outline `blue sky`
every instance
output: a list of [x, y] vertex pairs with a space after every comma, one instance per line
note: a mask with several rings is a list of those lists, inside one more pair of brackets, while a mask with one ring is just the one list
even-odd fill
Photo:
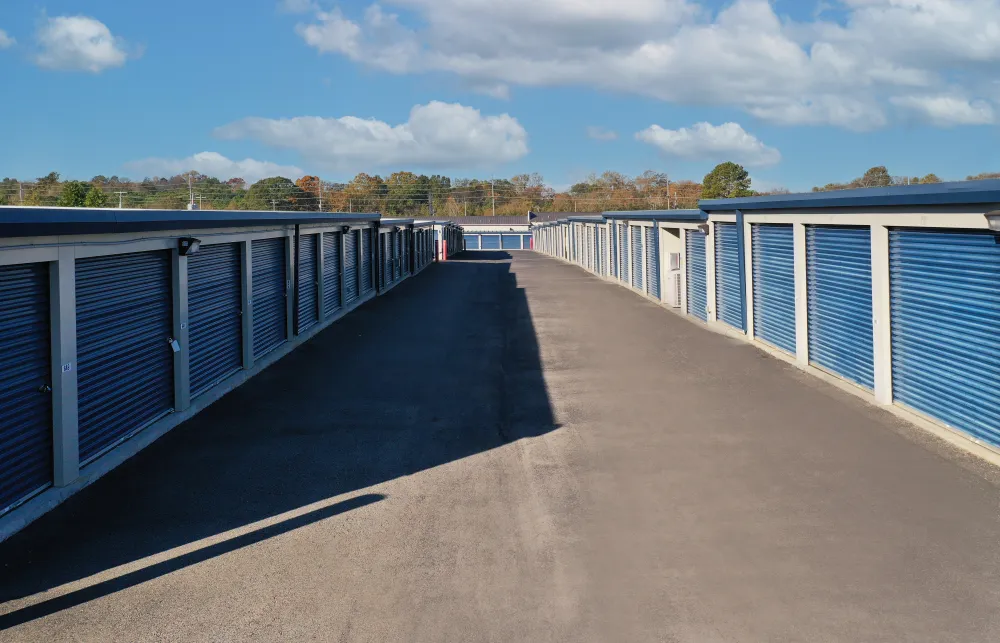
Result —
[[6, 125], [0, 175], [28, 179], [55, 170], [70, 178], [118, 174], [134, 177], [196, 169], [222, 177], [300, 171], [345, 180], [360, 171], [386, 173], [401, 169], [466, 177], [538, 172], [559, 188], [606, 169], [635, 175], [649, 168], [696, 181], [717, 162], [730, 159], [745, 163], [759, 187], [803, 188], [850, 179], [881, 163], [897, 176], [933, 173], [952, 179], [998, 169], [995, 104], [999, 100], [1000, 0], [701, 1], [677, 0], [385, 0], [380, 4], [356, 1], [263, 0], [223, 3], [177, 0], [167, 5], [106, 0], [31, 2], [9, 0], [0, 19], [0, 67], [6, 90], [0, 113]]

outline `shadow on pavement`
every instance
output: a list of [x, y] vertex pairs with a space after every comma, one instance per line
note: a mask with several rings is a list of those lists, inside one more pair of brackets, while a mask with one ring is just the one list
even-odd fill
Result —
[[[497, 261], [499, 253], [465, 253], [457, 260], [436, 264], [331, 326], [305, 345], [161, 439], [0, 546], [0, 613], [5, 601], [26, 597], [162, 552], [327, 499], [369, 487], [555, 429], [530, 310], [508, 261]], [[370, 493], [211, 547], [2, 616], [0, 627], [25, 622], [145, 581], [194, 563], [381, 499]]]

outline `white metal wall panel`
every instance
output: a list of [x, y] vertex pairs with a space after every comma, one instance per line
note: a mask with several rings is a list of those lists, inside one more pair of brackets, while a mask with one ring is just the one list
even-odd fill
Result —
[[621, 282], [629, 284], [629, 262], [627, 226], [625, 224], [618, 226], [619, 232], [619, 255], [620, 269], [619, 273]]
[[53, 475], [52, 458], [53, 449], [52, 430], [49, 273], [47, 262], [0, 267], [0, 514], [51, 484]]
[[603, 225], [599, 227], [599, 237], [598, 260], [599, 268], [598, 272], [603, 276], [607, 276], [607, 227]]
[[287, 307], [288, 285], [286, 266], [285, 239], [280, 237], [252, 241], [251, 250], [252, 279], [253, 351], [255, 359], [262, 357], [283, 343], [287, 340]]
[[301, 246], [298, 259], [298, 324], [297, 333], [304, 332], [319, 322], [318, 279], [318, 247], [319, 235], [302, 235], [300, 238]]
[[705, 322], [708, 320], [707, 279], [706, 234], [698, 230], [686, 230], [686, 276], [688, 313]]
[[656, 227], [644, 227], [646, 244], [646, 280], [649, 294], [657, 299], [661, 297], [660, 287], [659, 246], [657, 236], [658, 231]]
[[715, 223], [716, 310], [718, 319], [735, 328], [743, 329], [743, 310], [741, 294], [741, 281], [739, 259], [739, 238], [736, 223]]
[[351, 304], [359, 299], [358, 268], [358, 239], [359, 235], [357, 230], [351, 230], [345, 234], [344, 269], [344, 278], [345, 304]]
[[323, 273], [324, 277], [323, 288], [323, 307], [325, 315], [331, 315], [341, 308], [341, 285], [340, 281], [341, 273], [341, 233], [323, 233]]
[[173, 324], [171, 254], [165, 251], [113, 255], [79, 259], [76, 265], [77, 349], [80, 459], [85, 463], [172, 410], [174, 399], [174, 354], [170, 344]]
[[189, 361], [190, 389], [193, 398], [241, 369], [243, 365], [242, 344], [242, 261], [240, 244], [228, 243], [204, 246], [188, 259]]
[[633, 287], [641, 290], [644, 286], [643, 279], [643, 270], [644, 262], [642, 242], [642, 228], [639, 226], [631, 226], [631, 268], [632, 280], [631, 284]]
[[796, 314], [795, 291], [794, 236], [792, 225], [762, 225], [756, 224], [752, 226], [753, 314], [754, 336], [792, 354], [796, 353]]
[[892, 332], [892, 374], [894, 400], [992, 444], [1000, 447], [1000, 282], [1000, 238], [988, 232], [896, 229], [890, 231], [890, 273]]
[[808, 226], [807, 231], [807, 258], [809, 355], [811, 363], [871, 390], [874, 386], [874, 367], [872, 301], [871, 248], [870, 227], [859, 228], [824, 226]]

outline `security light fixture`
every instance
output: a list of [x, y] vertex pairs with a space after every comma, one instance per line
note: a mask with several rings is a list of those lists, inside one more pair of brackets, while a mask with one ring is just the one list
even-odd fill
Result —
[[707, 224], [699, 224], [698, 226], [698, 230], [704, 234], [708, 234], [709, 232], [709, 225]]
[[343, 227], [342, 225], [342, 232], [345, 233], [349, 233], [351, 229], [352, 228], [348, 225], [344, 225]]
[[988, 212], [984, 215], [987, 220], [990, 230], [996, 232], [1000, 232], [1000, 210], [996, 210], [994, 211]]
[[178, 239], [178, 251], [180, 256], [188, 256], [196, 254], [200, 250], [201, 240], [190, 237], [187, 237]]

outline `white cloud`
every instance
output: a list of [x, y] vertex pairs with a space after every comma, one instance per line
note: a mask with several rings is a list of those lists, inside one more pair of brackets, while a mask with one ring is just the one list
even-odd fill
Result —
[[[574, 85], [649, 96], [669, 102], [734, 106], [767, 121], [791, 125], [827, 124], [862, 131], [886, 125], [886, 108], [892, 95], [935, 95], [956, 84], [965, 95], [983, 95], [1000, 80], [1000, 0], [841, 0], [831, 18], [819, 11], [809, 23], [780, 19], [769, 0], [735, 0], [716, 12], [694, 0], [511, 0], [386, 0], [370, 6], [360, 17], [348, 17], [339, 10], [314, 12], [313, 19], [296, 27], [306, 44], [321, 52], [343, 56], [365, 66], [397, 74], [444, 72], [459, 75], [473, 87]], [[406, 20], [383, 6], [404, 8]]]
[[981, 100], [970, 101], [961, 97], [949, 95], [934, 95], [932, 96], [910, 96], [894, 97], [890, 99], [893, 104], [905, 110], [912, 112], [927, 122], [942, 127], [961, 125], [979, 125], [990, 124], [994, 122], [994, 110], [990, 104]]
[[356, 170], [369, 168], [409, 165], [460, 168], [471, 166], [490, 166], [522, 158], [528, 151], [526, 130], [510, 115], [484, 116], [476, 109], [458, 104], [449, 104], [435, 101], [425, 105], [418, 105], [412, 108], [407, 122], [396, 125], [373, 119], [364, 119], [352, 116], [329, 118], [307, 116], [284, 119], [248, 118], [217, 128], [215, 135], [225, 139], [253, 139], [272, 147], [296, 150], [310, 161], [327, 168]]
[[610, 141], [617, 140], [618, 136], [617, 132], [597, 126], [588, 126], [586, 129], [587, 136], [592, 139], [600, 141]]
[[306, 173], [296, 166], [287, 166], [252, 159], [232, 160], [216, 152], [202, 152], [183, 159], [151, 158], [126, 163], [127, 170], [150, 176], [172, 176], [193, 170], [223, 180], [239, 177], [250, 183], [272, 176], [284, 176], [293, 180]]
[[86, 71], [96, 73], [108, 68], [123, 66], [128, 56], [121, 40], [113, 36], [108, 27], [96, 19], [83, 16], [61, 16], [48, 19], [38, 32], [37, 38], [40, 51], [35, 60], [39, 66], [50, 69], [74, 71]]
[[16, 44], [16, 40], [12, 37], [7, 34], [4, 30], [0, 29], [0, 49], [5, 49], [10, 47]]
[[665, 129], [655, 124], [636, 134], [637, 140], [656, 146], [665, 154], [693, 160], [730, 160], [750, 166], [762, 166], [773, 165], [781, 161], [781, 154], [777, 149], [767, 146], [761, 141], [744, 130], [739, 124], [731, 122], [716, 126], [706, 122], [700, 122], [691, 127], [672, 130]]

